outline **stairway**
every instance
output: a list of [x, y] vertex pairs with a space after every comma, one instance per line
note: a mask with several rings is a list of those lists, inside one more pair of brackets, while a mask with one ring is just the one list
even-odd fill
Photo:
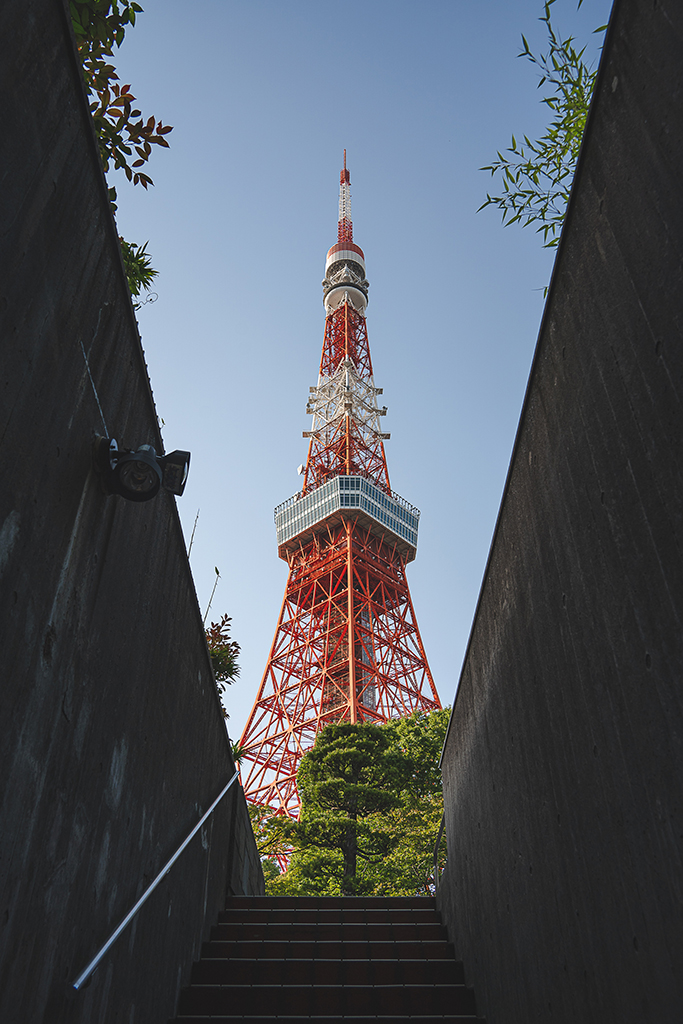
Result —
[[436, 1020], [450, 1024], [476, 1024], [474, 993], [464, 985], [463, 966], [457, 962], [432, 898], [399, 898], [231, 897], [192, 971], [190, 987], [181, 992], [178, 1013], [172, 1024], [199, 1024], [209, 1018], [216, 1023], [243, 1020], [258, 1024], [284, 1019], [293, 1024], [319, 1020], [331, 1024], [351, 1019], [357, 1024], [381, 1021], [424, 1023]]

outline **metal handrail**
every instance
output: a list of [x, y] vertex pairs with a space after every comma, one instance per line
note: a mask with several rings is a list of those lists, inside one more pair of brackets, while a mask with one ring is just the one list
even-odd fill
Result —
[[434, 876], [435, 892], [438, 888], [439, 883], [438, 860], [438, 853], [441, 840], [443, 836], [445, 825], [445, 812], [443, 813], [434, 849], [433, 856]]
[[106, 953], [133, 918], [151, 894], [210, 815], [238, 777], [239, 769], [236, 769], [235, 773], [196, 825], [147, 888], [143, 894], [113, 932], [98, 952], [72, 984], [72, 988], [77, 991], [81, 988], [93, 972]]

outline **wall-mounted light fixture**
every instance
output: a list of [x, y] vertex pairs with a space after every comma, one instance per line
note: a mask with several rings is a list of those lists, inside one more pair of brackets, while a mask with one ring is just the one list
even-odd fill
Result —
[[180, 497], [183, 493], [189, 470], [190, 452], [178, 450], [159, 457], [152, 445], [141, 445], [137, 450], [129, 449], [120, 450], [114, 438], [98, 437], [95, 442], [94, 457], [95, 467], [101, 475], [106, 490], [110, 493], [115, 493], [131, 501], [142, 502], [154, 498], [161, 487]]

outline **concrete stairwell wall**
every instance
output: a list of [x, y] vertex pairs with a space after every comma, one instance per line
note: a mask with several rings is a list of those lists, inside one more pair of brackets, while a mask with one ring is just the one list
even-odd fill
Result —
[[438, 901], [488, 1023], [674, 1024], [683, 1008], [682, 838], [683, 834], [683, 226], [683, 6], [676, 0], [618, 0], [614, 10], [498, 521], [448, 735], [443, 762], [449, 859]]
[[0, 5], [0, 77], [3, 99], [0, 178], [0, 719], [0, 1020], [18, 1024], [161, 1023], [174, 1014], [177, 994], [227, 893], [262, 893], [263, 879], [241, 789], [235, 786], [101, 965], [88, 988], [69, 1000], [68, 987], [233, 774], [234, 766], [217, 696], [174, 498], [165, 491], [144, 505], [105, 495], [91, 466], [92, 437], [107, 428], [125, 446], [162, 445], [147, 372], [128, 292], [65, 5], [59, 0], [24, 0]]

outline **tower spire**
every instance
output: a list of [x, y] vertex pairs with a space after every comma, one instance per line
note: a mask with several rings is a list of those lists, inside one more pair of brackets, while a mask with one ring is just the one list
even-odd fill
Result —
[[322, 285], [327, 319], [318, 382], [311, 390], [306, 412], [313, 416], [312, 428], [303, 435], [310, 439], [303, 489], [304, 494], [320, 485], [333, 476], [358, 474], [371, 480], [385, 492], [391, 493], [383, 442], [391, 436], [383, 431], [379, 420], [387, 413], [386, 405], [380, 408], [377, 400], [383, 389], [375, 387], [365, 319], [369, 285], [365, 275], [365, 257], [362, 249], [351, 241], [349, 178], [344, 150], [344, 167], [341, 173], [339, 241], [328, 251]]
[[346, 149], [344, 149], [344, 159], [343, 168], [340, 174], [339, 212], [338, 229], [338, 242], [353, 242], [353, 233], [351, 209], [350, 178], [350, 174], [346, 167]]
[[380, 421], [387, 410], [376, 401], [383, 390], [375, 386], [365, 318], [368, 296], [364, 251], [351, 238], [350, 179], [345, 153], [341, 174], [338, 240], [327, 253], [323, 291], [326, 320], [318, 382], [310, 388], [307, 411], [312, 417], [311, 429], [304, 432], [309, 448], [302, 490], [275, 509], [278, 555], [289, 563], [289, 572], [282, 608], [259, 692], [240, 741], [244, 790], [248, 801], [296, 818], [300, 807], [295, 777], [302, 754], [311, 748], [320, 729], [331, 722], [379, 722], [441, 707], [419, 634], [406, 577], [406, 566], [416, 555], [419, 510], [393, 491], [390, 485]]

